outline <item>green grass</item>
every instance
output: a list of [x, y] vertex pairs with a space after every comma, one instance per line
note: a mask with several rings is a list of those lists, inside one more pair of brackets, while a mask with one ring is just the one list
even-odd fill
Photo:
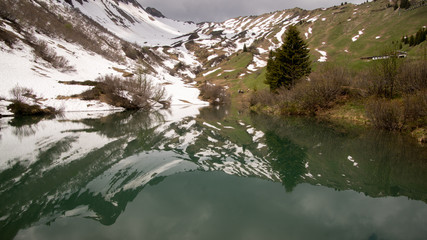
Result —
[[258, 90], [263, 89], [268, 87], [269, 86], [264, 83], [266, 72], [266, 68], [264, 68], [252, 74], [245, 76], [243, 80], [245, 86], [250, 89], [253, 90]]
[[251, 53], [245, 52], [236, 55], [227, 62], [224, 66], [225, 68], [236, 69], [246, 68], [251, 62], [253, 58], [253, 56]]
[[[427, 22], [427, 7], [421, 7], [417, 9], [409, 11], [394, 11], [392, 7], [381, 11], [371, 11], [384, 8], [388, 1], [378, 1], [357, 6], [351, 5], [344, 9], [345, 13], [331, 14], [339, 10], [330, 9], [322, 13], [322, 17], [326, 17], [326, 21], [316, 21], [312, 26], [309, 24], [303, 28], [304, 30], [310, 26], [313, 28], [313, 33], [308, 40], [309, 46], [312, 50], [311, 53], [317, 57], [320, 56], [314, 49], [319, 49], [327, 52], [329, 62], [341, 62], [344, 60], [350, 60], [347, 65], [354, 69], [358, 70], [365, 65], [359, 58], [364, 57], [378, 55], [394, 42], [398, 42], [405, 35], [409, 35], [413, 34]], [[421, 52], [414, 49], [409, 49], [409, 57], [419, 57]], [[358, 40], [354, 42], [351, 40], [361, 29], [364, 29]], [[352, 13], [357, 9], [357, 14]], [[376, 36], [382, 37], [376, 40]], [[350, 17], [352, 21], [347, 21]], [[347, 49], [349, 53], [343, 51]], [[325, 41], [325, 45], [321, 44]]]

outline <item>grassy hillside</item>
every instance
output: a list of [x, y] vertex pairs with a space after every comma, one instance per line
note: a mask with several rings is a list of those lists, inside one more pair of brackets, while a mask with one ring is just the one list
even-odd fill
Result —
[[[283, 35], [285, 28], [290, 24], [296, 24], [301, 33], [301, 37], [307, 40], [314, 69], [321, 63], [317, 62], [321, 56], [320, 50], [326, 52], [327, 62], [350, 67], [355, 70], [362, 70], [371, 64], [359, 58], [380, 55], [386, 49], [393, 45], [399, 47], [402, 36], [415, 34], [421, 28], [427, 25], [427, 5], [421, 6], [414, 9], [405, 10], [388, 7], [389, 1], [385, 0], [379, 0], [374, 2], [365, 3], [360, 5], [349, 4], [323, 9], [318, 9], [311, 11], [296, 9], [275, 12], [255, 17], [241, 17], [234, 19], [202, 29], [203, 33], [210, 34], [215, 33], [216, 44], [206, 45], [201, 44], [199, 48], [206, 52], [209, 50], [212, 54], [228, 52], [229, 56], [225, 58], [218, 64], [204, 61], [204, 70], [196, 80], [201, 81], [208, 81], [227, 86], [232, 90], [232, 95], [236, 96], [236, 92], [240, 89], [260, 89], [268, 87], [263, 83], [265, 72], [264, 66], [254, 69], [248, 69], [248, 65], [255, 62], [255, 56], [266, 63], [270, 49], [275, 49], [281, 45], [280, 39]], [[408, 58], [417, 59], [425, 58], [427, 45], [424, 43], [415, 47], [402, 46], [402, 50], [408, 52]], [[239, 47], [245, 43], [252, 48], [251, 53], [243, 53]], [[235, 31], [233, 37], [229, 37], [231, 24]], [[218, 34], [218, 29], [223, 30], [228, 34]], [[233, 50], [225, 46], [238, 45]], [[215, 69], [219, 70], [210, 72]]]
[[[304, 30], [311, 26], [313, 34], [308, 39], [309, 46], [321, 50], [326, 51], [328, 55], [328, 61], [335, 62], [341, 62], [345, 61], [351, 64], [352, 67], [358, 68], [364, 65], [360, 58], [376, 55], [380, 55], [383, 50], [388, 46], [400, 42], [402, 36], [415, 34], [419, 29], [427, 24], [427, 6], [421, 7], [411, 10], [395, 10], [391, 7], [386, 7], [388, 1], [378, 1], [370, 3], [359, 5], [348, 4], [341, 7], [335, 7], [319, 13], [325, 21], [317, 21], [313, 24], [303, 24], [300, 28]], [[403, 50], [408, 51], [410, 58], [422, 58], [422, 51], [404, 46]], [[358, 35], [359, 37], [355, 42], [351, 39]], [[312, 51], [311, 54], [319, 56], [319, 54]], [[360, 30], [363, 34], [358, 34]]]

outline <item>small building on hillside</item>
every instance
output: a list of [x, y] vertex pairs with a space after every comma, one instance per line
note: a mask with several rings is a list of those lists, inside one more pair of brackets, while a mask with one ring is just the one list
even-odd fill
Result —
[[407, 52], [401, 51], [396, 51], [396, 53], [391, 55], [372, 56], [366, 57], [362, 57], [359, 59], [366, 60], [376, 60], [387, 59], [391, 57], [404, 58], [408, 57], [407, 56]]

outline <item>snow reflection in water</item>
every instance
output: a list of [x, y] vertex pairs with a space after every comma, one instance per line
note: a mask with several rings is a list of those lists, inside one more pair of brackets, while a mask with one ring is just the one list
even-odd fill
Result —
[[[338, 236], [349, 239], [366, 239], [373, 237], [392, 239], [415, 239], [426, 235], [427, 197], [427, 150], [403, 136], [358, 129], [337, 129], [312, 120], [295, 118], [273, 119], [263, 116], [242, 116], [242, 120], [228, 115], [228, 110], [205, 108], [197, 114], [173, 119], [174, 113], [121, 112], [99, 117], [12, 120], [8, 124], [2, 119], [0, 147], [0, 235], [1, 239], [26, 238], [33, 235], [43, 239], [64, 236], [75, 238], [123, 236], [128, 239], [139, 238], [192, 238], [215, 239], [233, 236], [239, 240], [248, 236], [276, 239], [289, 234], [302, 238], [312, 236]], [[75, 234], [66, 235], [69, 230]], [[304, 231], [308, 227], [314, 231]]]

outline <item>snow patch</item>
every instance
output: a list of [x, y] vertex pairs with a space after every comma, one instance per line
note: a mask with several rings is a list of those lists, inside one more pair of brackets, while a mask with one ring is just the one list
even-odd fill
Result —
[[351, 157], [353, 156], [348, 156], [347, 159], [352, 162], [353, 162], [353, 166], [358, 167], [358, 163]]
[[208, 123], [204, 122], [203, 121], [203, 125], [207, 126], [216, 130], [220, 131], [220, 129]]
[[314, 49], [322, 55], [318, 60], [318, 62], [326, 62], [327, 58], [327, 53], [324, 51], [318, 50], [320, 49]]
[[318, 18], [321, 16], [319, 15], [316, 16], [311, 18], [306, 21], [309, 22], [313, 22], [313, 23], [318, 20]]
[[209, 61], [219, 56], [217, 54], [213, 54], [213, 55], [208, 56], [207, 60]]
[[364, 31], [363, 33], [364, 29], [363, 29], [359, 31], [358, 30], [358, 35], [354, 36], [352, 39], [353, 42], [357, 41], [362, 34], [363, 36]]
[[208, 74], [209, 75], [219, 70], [221, 70], [221, 68], [217, 68], [215, 69], [210, 71], [203, 74], [202, 74], [205, 78]]
[[8, 106], [11, 104], [12, 104], [12, 102], [3, 100], [0, 100], [0, 116], [10, 116], [14, 114], [8, 110], [7, 107]]
[[208, 137], [208, 141], [213, 143], [217, 143], [219, 141], [209, 136]]

